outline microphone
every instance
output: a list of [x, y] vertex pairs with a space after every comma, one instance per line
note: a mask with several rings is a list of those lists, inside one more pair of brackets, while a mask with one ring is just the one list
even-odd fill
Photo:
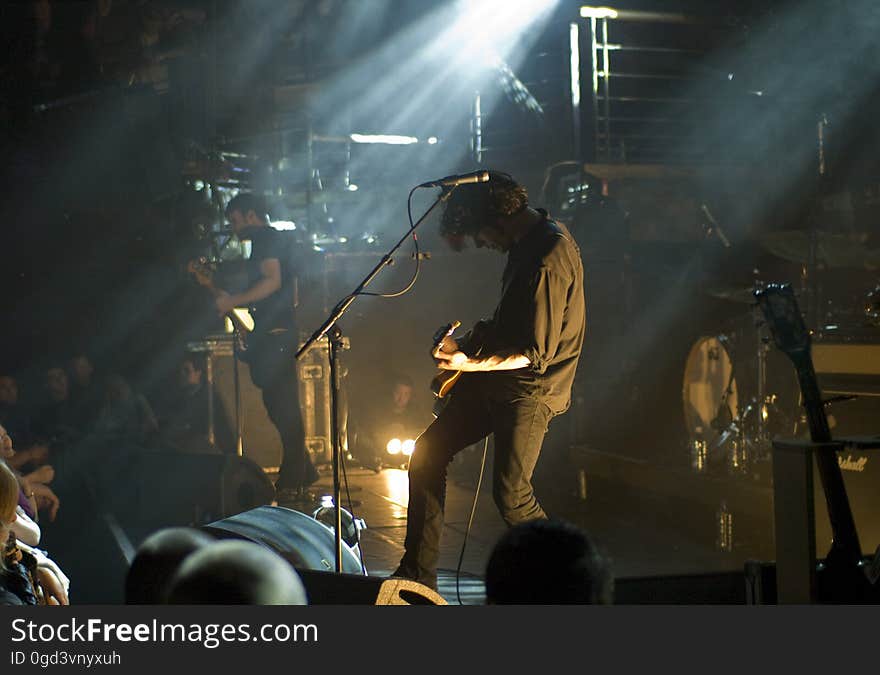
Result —
[[710, 235], [713, 228], [715, 232], [725, 248], [730, 248], [731, 244], [721, 228], [711, 215], [708, 208], [705, 204], [701, 204], [701, 210], [705, 215], [712, 227], [708, 229]]
[[454, 187], [460, 185], [467, 184], [488, 182], [490, 178], [489, 171], [483, 170], [457, 175], [453, 175], [442, 178], [438, 180], [424, 183], [417, 187]]

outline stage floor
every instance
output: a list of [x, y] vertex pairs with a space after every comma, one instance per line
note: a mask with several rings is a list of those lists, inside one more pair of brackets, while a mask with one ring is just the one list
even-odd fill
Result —
[[[738, 545], [729, 551], [719, 551], [713, 527], [715, 514], [707, 507], [701, 508], [694, 519], [681, 515], [694, 505], [679, 504], [664, 496], [620, 490], [617, 485], [591, 479], [586, 497], [576, 476], [537, 475], [535, 480], [538, 496], [549, 515], [573, 522], [586, 530], [612, 559], [616, 578], [639, 577], [742, 570], [745, 560], [759, 558], [760, 551], [746, 545]], [[483, 580], [485, 567], [494, 544], [506, 528], [492, 500], [490, 483], [484, 480], [478, 499], [472, 525], [468, 527], [479, 469], [479, 452], [451, 465], [447, 488], [446, 521], [442, 542], [438, 579], [439, 592], [450, 604], [482, 604], [485, 599]], [[343, 483], [342, 505], [367, 523], [360, 542], [368, 576], [387, 576], [395, 569], [403, 552], [408, 491], [407, 473], [404, 469], [384, 468], [378, 472], [355, 465], [348, 468], [347, 473], [352, 505], [350, 509]], [[316, 495], [332, 494], [332, 478], [329, 465], [321, 467], [322, 478], [311, 488]]]

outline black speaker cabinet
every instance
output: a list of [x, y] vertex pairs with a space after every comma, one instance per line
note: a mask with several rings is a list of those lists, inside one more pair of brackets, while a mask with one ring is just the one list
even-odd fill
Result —
[[140, 452], [131, 454], [126, 467], [126, 474], [134, 478], [127, 485], [125, 493], [115, 497], [117, 515], [125, 526], [130, 524], [140, 529], [157, 529], [161, 527], [199, 525], [256, 508], [271, 503], [274, 498], [274, 487], [262, 468], [249, 459], [231, 455], [171, 452]]
[[614, 602], [621, 605], [632, 604], [753, 604], [749, 590], [749, 580], [743, 571], [643, 577], [619, 578], [615, 580]]

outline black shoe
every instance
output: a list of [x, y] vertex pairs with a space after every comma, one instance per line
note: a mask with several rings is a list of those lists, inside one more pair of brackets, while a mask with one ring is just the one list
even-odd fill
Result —
[[307, 487], [313, 484], [319, 480], [321, 476], [317, 469], [309, 462], [306, 468], [306, 478], [303, 483], [303, 487]]
[[299, 483], [280, 476], [275, 486], [277, 492], [288, 491], [304, 490], [319, 480], [321, 476], [317, 469], [309, 462], [305, 469], [305, 478]]
[[318, 496], [314, 493], [301, 488], [281, 488], [276, 490], [275, 500], [279, 505], [284, 507], [302, 511], [310, 511], [319, 501]]
[[411, 572], [411, 571], [402, 564], [389, 576], [392, 578], [404, 579], [417, 582], [435, 591], [439, 590], [436, 575], [430, 577]]

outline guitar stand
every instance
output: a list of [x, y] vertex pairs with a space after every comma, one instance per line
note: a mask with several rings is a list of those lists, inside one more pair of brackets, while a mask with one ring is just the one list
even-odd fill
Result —
[[240, 350], [238, 336], [235, 336], [233, 340], [233, 372], [235, 411], [236, 453], [239, 457], [243, 457], [243, 419], [241, 398], [240, 375], [239, 367], [240, 359]]

